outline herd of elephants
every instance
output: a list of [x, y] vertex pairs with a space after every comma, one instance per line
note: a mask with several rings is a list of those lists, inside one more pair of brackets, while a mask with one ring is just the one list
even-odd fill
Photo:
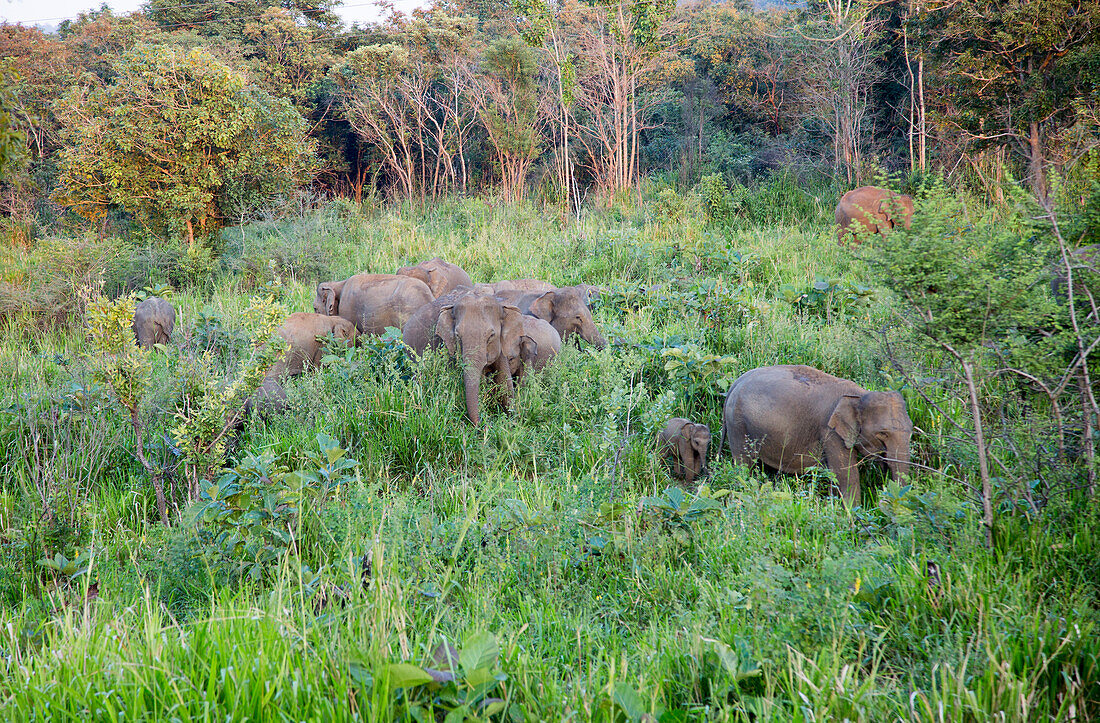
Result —
[[[502, 405], [509, 408], [516, 388], [526, 373], [539, 371], [556, 357], [564, 340], [579, 339], [602, 349], [607, 343], [594, 322], [590, 305], [601, 289], [587, 285], [560, 287], [534, 278], [476, 284], [463, 269], [438, 257], [388, 274], [360, 273], [340, 281], [318, 283], [311, 312], [290, 313], [278, 332], [288, 345], [247, 407], [275, 413], [285, 408], [286, 396], [280, 380], [318, 367], [329, 337], [353, 345], [359, 335], [381, 335], [387, 327], [401, 328], [403, 341], [419, 356], [429, 349], [443, 349], [461, 365], [467, 418], [475, 427], [480, 424], [479, 389], [484, 377], [498, 384]], [[860, 501], [859, 463], [867, 458], [885, 464], [897, 480], [908, 468], [912, 427], [903, 398], [896, 392], [871, 391], [815, 368], [799, 365], [759, 367], [739, 375], [728, 391], [722, 411], [722, 435], [735, 462], [763, 465], [792, 475], [814, 467], [826, 467], [834, 473], [843, 499], [853, 505]], [[900, 222], [908, 227], [913, 211], [912, 198], [874, 187], [863, 187], [843, 195], [835, 213], [841, 235], [859, 230], [881, 234]], [[672, 474], [690, 484], [705, 472], [711, 433], [707, 425], [675, 417], [659, 432], [658, 447]], [[137, 343], [146, 348], [169, 341], [175, 322], [175, 309], [166, 300], [152, 296], [136, 306], [133, 325]]]

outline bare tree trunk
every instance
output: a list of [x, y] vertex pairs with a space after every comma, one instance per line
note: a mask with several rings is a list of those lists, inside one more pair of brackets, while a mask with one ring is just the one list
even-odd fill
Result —
[[981, 412], [976, 385], [974, 381], [972, 364], [952, 349], [947, 347], [961, 364], [968, 389], [971, 412], [974, 424], [975, 435], [982, 488], [983, 521], [985, 529], [985, 537], [987, 545], [992, 546], [993, 542], [994, 522], [991, 481], [985, 443]]

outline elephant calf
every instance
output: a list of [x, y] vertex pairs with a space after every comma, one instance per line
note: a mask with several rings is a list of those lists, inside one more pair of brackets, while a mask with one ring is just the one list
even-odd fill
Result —
[[[546, 367], [561, 350], [561, 339], [558, 333], [549, 322], [523, 314], [521, 335], [518, 346], [518, 356], [510, 357], [509, 361], [512, 375], [520, 382], [528, 369], [537, 372]], [[509, 344], [509, 349], [514, 346]]]
[[326, 316], [321, 314], [304, 312], [297, 312], [289, 315], [278, 331], [278, 335], [288, 342], [288, 346], [283, 355], [272, 367], [268, 374], [278, 377], [285, 375], [294, 376], [299, 375], [308, 369], [319, 366], [324, 349], [324, 343], [318, 339], [332, 334], [335, 338], [344, 340], [349, 345], [355, 344], [357, 329], [353, 323], [339, 316]]
[[673, 476], [684, 479], [690, 485], [705, 469], [711, 434], [708, 426], [679, 417], [670, 419], [659, 435], [659, 452], [662, 458], [671, 460], [671, 472]]
[[835, 377], [812, 367], [799, 365], [782, 365], [754, 369], [742, 375], [731, 385], [723, 407], [723, 434], [728, 440], [730, 452], [735, 462], [749, 464], [759, 461], [770, 468], [791, 474], [801, 474], [811, 467], [826, 467], [835, 474], [844, 500], [853, 506], [860, 503], [859, 462], [868, 458], [884, 461], [896, 481], [902, 479], [908, 469], [912, 426], [903, 397], [897, 392], [868, 391], [851, 381]]
[[838, 234], [838, 243], [843, 243], [845, 236], [851, 234], [855, 239], [855, 233], [860, 226], [852, 227], [858, 221], [864, 232], [872, 234], [887, 232], [900, 223], [907, 229], [910, 227], [914, 210], [914, 201], [911, 196], [900, 194], [880, 187], [864, 186], [845, 193], [838, 203], [835, 212], [835, 220], [839, 227]]
[[176, 312], [171, 303], [159, 297], [149, 297], [137, 304], [135, 308], [132, 325], [137, 342], [141, 347], [147, 349], [156, 344], [168, 344], [175, 326]]

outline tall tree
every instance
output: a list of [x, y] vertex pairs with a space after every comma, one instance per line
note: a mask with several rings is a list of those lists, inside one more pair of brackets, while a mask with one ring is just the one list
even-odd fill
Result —
[[286, 100], [278, 99], [247, 85], [244, 77], [199, 48], [184, 52], [160, 46], [139, 46], [122, 57], [113, 82], [75, 87], [59, 104], [59, 118], [63, 126], [60, 183], [54, 197], [91, 221], [103, 217], [111, 208], [122, 208], [153, 231], [181, 234], [193, 245], [196, 235], [212, 234], [230, 219], [303, 181], [312, 152], [303, 119]]
[[[1100, 5], [1092, 0], [941, 0], [932, 5], [926, 19], [938, 37], [935, 48], [939, 65], [937, 75], [943, 91], [938, 116], [943, 129], [961, 134], [974, 147], [1002, 146], [1010, 148], [1024, 158], [1030, 189], [1040, 200], [1048, 193], [1047, 171], [1055, 139], [1061, 140], [1065, 151], [1059, 165], [1073, 164], [1100, 141], [1095, 131], [1100, 107]], [[1085, 132], [1070, 133], [1075, 127]]]
[[864, 160], [871, 133], [870, 122], [872, 88], [881, 77], [882, 23], [872, 15], [872, 4], [866, 0], [825, 0], [806, 9], [804, 27], [800, 32], [805, 41], [801, 61], [802, 88], [809, 106], [828, 131], [833, 143], [834, 168], [851, 186], [859, 181], [865, 165]]

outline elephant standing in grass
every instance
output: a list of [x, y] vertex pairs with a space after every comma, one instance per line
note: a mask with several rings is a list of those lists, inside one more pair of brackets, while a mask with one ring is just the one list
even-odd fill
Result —
[[847, 192], [840, 200], [835, 211], [835, 220], [839, 227], [838, 234], [838, 242], [843, 244], [845, 236], [852, 235], [854, 239], [858, 227], [853, 225], [858, 221], [864, 231], [870, 234], [889, 232], [892, 228], [900, 224], [909, 230], [914, 212], [914, 201], [911, 196], [900, 194], [880, 187], [866, 186]]
[[553, 284], [537, 279], [525, 278], [527, 279], [509, 280], [505, 280], [484, 284], [495, 293], [506, 291], [516, 291], [528, 293], [535, 292], [545, 292], [558, 288]]
[[319, 339], [331, 335], [349, 345], [354, 345], [357, 335], [357, 329], [353, 323], [339, 316], [326, 316], [321, 314], [304, 312], [290, 314], [277, 333], [289, 344], [282, 357], [271, 368], [269, 375], [280, 377], [284, 375], [293, 376], [299, 375], [308, 369], [319, 367], [325, 344]]
[[511, 372], [518, 384], [529, 370], [537, 372], [546, 367], [561, 350], [561, 338], [552, 325], [545, 321], [523, 314], [521, 335], [518, 347], [518, 356], [511, 357], [509, 361]]
[[498, 297], [517, 306], [522, 313], [547, 321], [553, 326], [563, 342], [575, 333], [598, 348], [603, 349], [608, 343], [596, 327], [590, 310], [587, 305], [588, 293], [576, 287], [565, 287], [540, 293], [526, 293], [518, 291], [504, 291], [497, 293]]
[[473, 283], [466, 271], [457, 265], [445, 261], [438, 256], [414, 266], [406, 266], [398, 269], [397, 274], [418, 279], [428, 285], [434, 297], [437, 298], [461, 286], [473, 287]]
[[142, 348], [147, 349], [156, 344], [168, 344], [175, 326], [176, 312], [171, 303], [159, 297], [149, 297], [137, 304], [135, 308], [132, 325], [137, 342]]
[[672, 418], [660, 432], [658, 438], [660, 455], [671, 459], [671, 475], [683, 479], [690, 485], [705, 469], [711, 434], [708, 425], [695, 423], [683, 418]]
[[723, 434], [728, 440], [734, 462], [748, 464], [758, 461], [773, 469], [790, 474], [801, 474], [811, 467], [826, 467], [835, 474], [844, 500], [852, 506], [860, 503], [859, 463], [868, 457], [885, 463], [895, 480], [901, 480], [906, 474], [910, 458], [910, 440], [913, 428], [903, 397], [897, 392], [868, 391], [851, 381], [835, 377], [812, 367], [797, 365], [781, 365], [754, 369], [740, 376], [730, 387], [723, 408]]
[[401, 328], [417, 309], [432, 302], [435, 298], [427, 284], [415, 278], [399, 275], [362, 273], [338, 282], [326, 282], [318, 285], [314, 301], [314, 312], [330, 316], [339, 316], [352, 322], [356, 327], [359, 333], [381, 335], [387, 327]]
[[420, 355], [428, 348], [445, 348], [450, 355], [463, 363], [466, 411], [469, 419], [475, 427], [480, 423], [478, 395], [482, 378], [492, 375], [501, 388], [503, 406], [509, 407], [515, 393], [509, 359], [519, 355], [519, 343], [522, 336], [522, 316], [516, 307], [506, 304], [488, 292], [468, 289], [458, 289], [436, 300], [417, 311], [403, 326], [403, 341]]

